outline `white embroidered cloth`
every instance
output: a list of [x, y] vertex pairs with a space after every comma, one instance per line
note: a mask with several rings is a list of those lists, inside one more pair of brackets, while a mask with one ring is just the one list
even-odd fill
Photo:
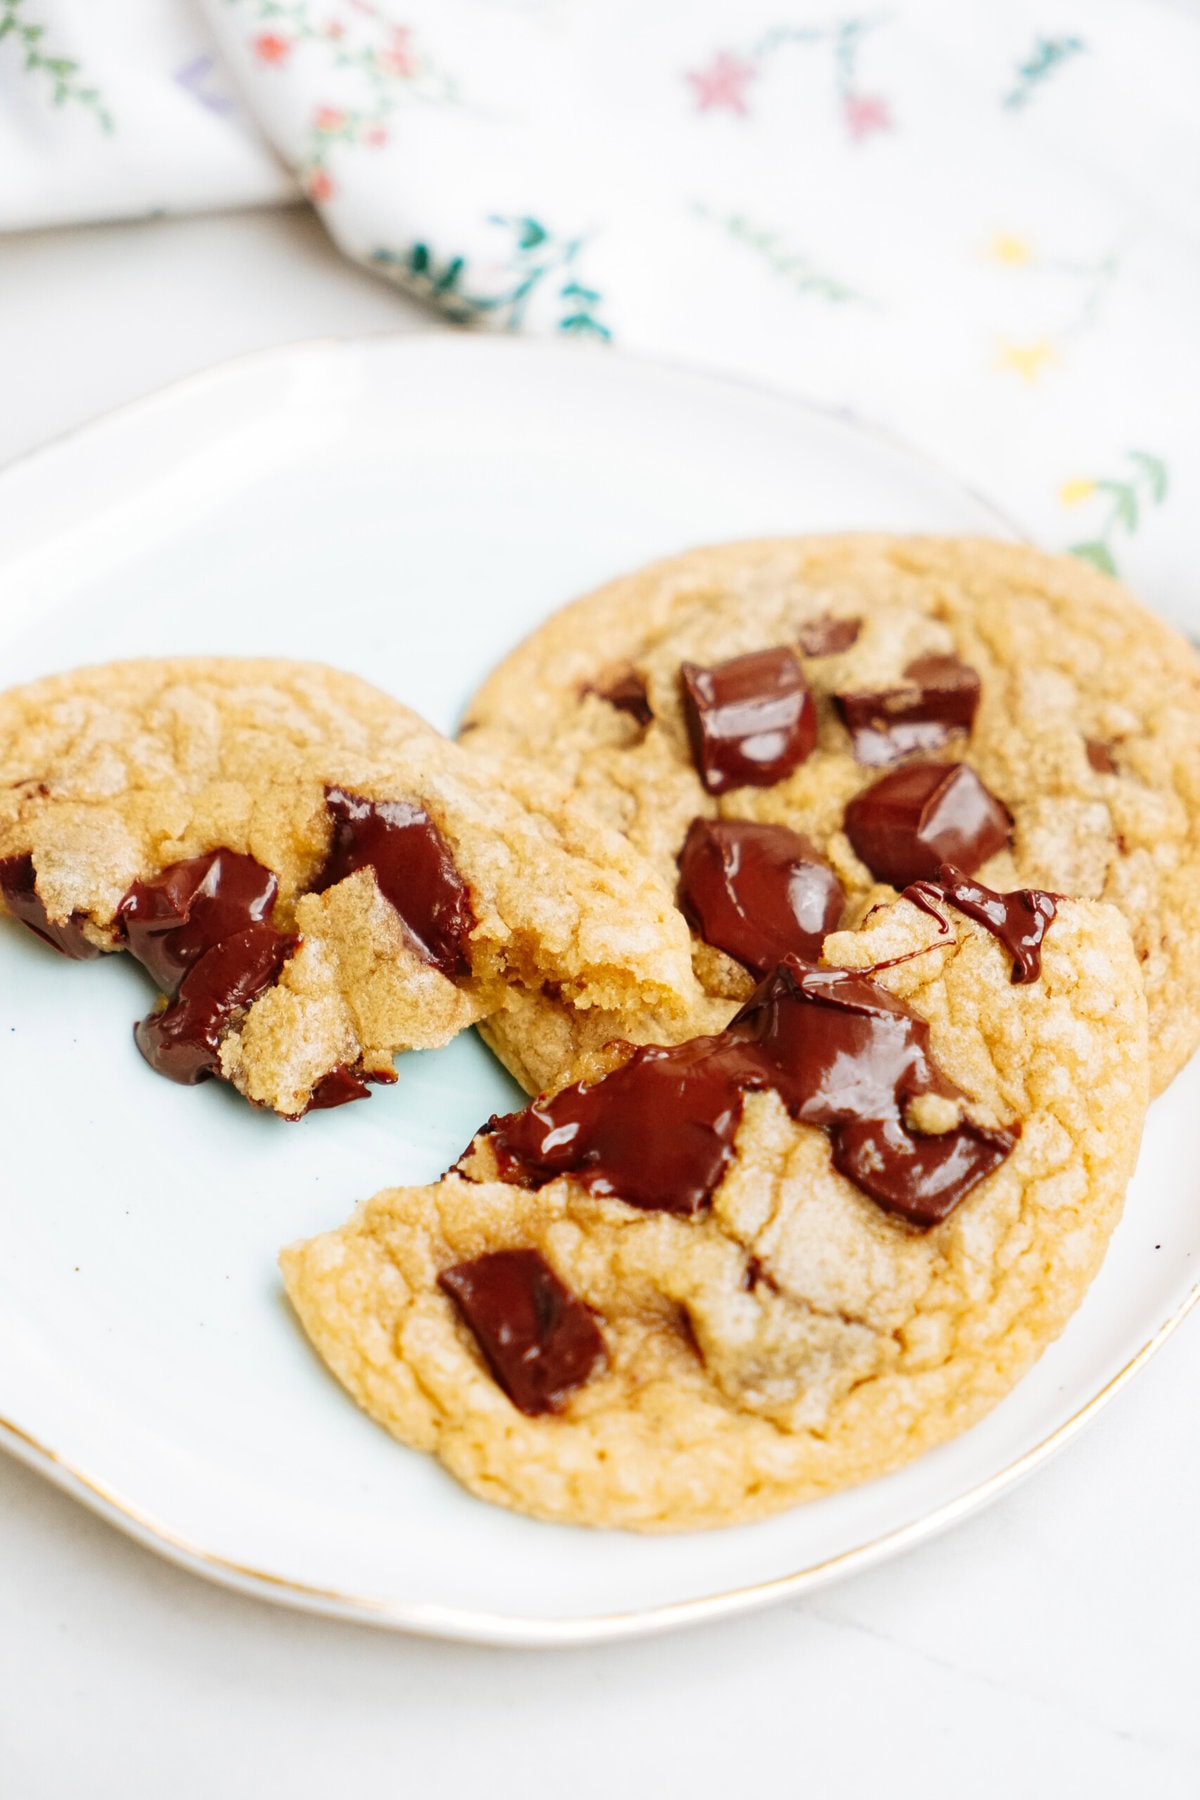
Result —
[[276, 199], [291, 189], [269, 142], [345, 251], [464, 323], [573, 337], [732, 370], [874, 420], [914, 442], [1006, 508], [1039, 539], [1117, 568], [1166, 610], [1181, 609], [1193, 583], [1191, 534], [1200, 464], [1200, 10], [1142, 0], [917, 0], [847, 12], [794, 0], [127, 0], [0, 0], [0, 225]]

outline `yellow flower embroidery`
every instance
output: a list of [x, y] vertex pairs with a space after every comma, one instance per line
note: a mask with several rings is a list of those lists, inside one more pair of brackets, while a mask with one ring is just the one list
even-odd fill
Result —
[[1059, 498], [1064, 505], [1073, 506], [1081, 503], [1091, 497], [1095, 490], [1095, 482], [1088, 478], [1071, 478], [1062, 484], [1059, 491]]
[[1008, 233], [998, 233], [993, 238], [989, 247], [989, 254], [996, 261], [1012, 265], [1026, 264], [1032, 260], [1032, 250], [1027, 240]]
[[996, 364], [999, 368], [1018, 374], [1029, 383], [1034, 383], [1047, 365], [1057, 360], [1058, 352], [1053, 342], [1045, 338], [1028, 344], [1017, 344], [1002, 340]]

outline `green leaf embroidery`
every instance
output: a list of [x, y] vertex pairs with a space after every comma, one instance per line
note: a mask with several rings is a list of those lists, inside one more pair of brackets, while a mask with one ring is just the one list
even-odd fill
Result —
[[1069, 553], [1089, 563], [1102, 572], [1114, 577], [1117, 572], [1115, 561], [1106, 543], [1100, 540], [1094, 540], [1079, 543], [1069, 546]]
[[1110, 494], [1113, 498], [1112, 520], [1131, 533], [1136, 532], [1139, 520], [1139, 510], [1135, 492], [1131, 484], [1108, 480], [1099, 480], [1095, 483], [1096, 491]]
[[45, 54], [39, 47], [46, 34], [46, 26], [23, 17], [24, 0], [0, 0], [0, 41], [12, 34], [24, 49], [23, 66], [25, 73], [47, 77], [50, 102], [56, 109], [73, 103], [91, 112], [100, 128], [107, 135], [114, 131], [114, 121], [97, 88], [81, 81], [81, 65], [73, 58]]
[[788, 282], [797, 293], [814, 295], [836, 304], [851, 302], [867, 302], [866, 296], [816, 267], [807, 255], [787, 245], [778, 233], [759, 225], [741, 213], [719, 215], [709, 211], [704, 205], [698, 204], [693, 207], [696, 216], [724, 230], [730, 238], [756, 253], [773, 273]]
[[1166, 466], [1161, 459], [1142, 451], [1130, 451], [1130, 458], [1146, 475], [1152, 501], [1156, 506], [1165, 500], [1168, 489], [1168, 478]]

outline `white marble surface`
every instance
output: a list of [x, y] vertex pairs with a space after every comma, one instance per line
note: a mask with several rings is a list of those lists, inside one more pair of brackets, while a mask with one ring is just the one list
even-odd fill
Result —
[[[1196, 1316], [1078, 1443], [1014, 1494], [937, 1543], [804, 1602], [743, 1621], [644, 1644], [568, 1653], [489, 1652], [410, 1641], [270, 1608], [207, 1586], [140, 1550], [19, 1466], [0, 1457], [0, 1785], [5, 1800], [241, 1799], [286, 1791], [297, 1800], [334, 1793], [485, 1794], [492, 1800], [561, 1788], [575, 1800], [614, 1793], [714, 1796], [771, 1789], [826, 1800], [963, 1794], [977, 1800], [1080, 1792], [1099, 1800], [1152, 1792], [1162, 1800], [1193, 1800], [1200, 1788], [1200, 1428], [1200, 1316]], [[88, 416], [214, 361], [270, 343], [328, 333], [411, 329], [425, 322], [417, 310], [338, 259], [303, 212], [148, 222], [0, 239], [0, 461], [14, 456]]]

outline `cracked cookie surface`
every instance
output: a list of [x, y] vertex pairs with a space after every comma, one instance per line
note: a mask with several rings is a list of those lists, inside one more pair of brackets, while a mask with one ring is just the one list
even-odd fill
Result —
[[[1012, 817], [1012, 845], [978, 864], [980, 878], [996, 888], [1034, 886], [1115, 903], [1130, 923], [1151, 1010], [1152, 1088], [1164, 1088], [1200, 1040], [1200, 669], [1189, 645], [1112, 581], [1074, 559], [987, 541], [857, 535], [733, 544], [690, 552], [635, 572], [562, 609], [503, 662], [471, 701], [464, 727], [467, 744], [553, 761], [555, 769], [674, 884], [677, 859], [694, 818], [718, 816], [789, 827], [811, 839], [846, 889], [848, 925], [891, 889], [875, 880], [843, 829], [846, 805], [914, 755], [967, 763]], [[714, 666], [783, 644], [797, 651], [817, 708], [817, 747], [777, 782], [710, 793], [692, 758], [680, 678], [682, 664]], [[526, 1085], [537, 1085], [603, 1041], [606, 1023], [527, 994], [488, 1027], [493, 1044]], [[910, 673], [952, 658], [978, 676], [977, 707], [969, 729], [932, 734], [915, 707], [891, 761], [880, 734], [864, 728], [857, 761], [850, 731], [868, 698], [901, 706]], [[695, 968], [705, 995], [689, 1029], [712, 1030], [750, 990], [752, 979], [729, 955], [695, 940]], [[941, 699], [945, 716], [969, 716], [975, 697], [961, 687]], [[645, 1018], [632, 1035], [655, 1042], [663, 1021]]]
[[[169, 1008], [140, 1027], [153, 1038], [202, 1031], [206, 1073], [220, 1073], [255, 1102], [288, 1115], [365, 1094], [364, 1080], [391, 1078], [393, 1052], [435, 1046], [500, 1005], [511, 991], [551, 984], [572, 1006], [685, 1011], [693, 988], [686, 933], [660, 881], [624, 839], [588, 818], [568, 789], [548, 775], [469, 754], [363, 681], [320, 666], [232, 659], [179, 659], [111, 665], [50, 678], [0, 696], [0, 864], [7, 907], [75, 955], [134, 946], [134, 919], [148, 907], [149, 935], [167, 926], [197, 933], [197, 893], [209, 909], [219, 884], [204, 860], [226, 852], [236, 870], [256, 869], [270, 890], [220, 941], [237, 962], [233, 995], [210, 992], [214, 937], [193, 947], [200, 959], [172, 971], [182, 980]], [[367, 852], [333, 867], [338, 806], [421, 827], [464, 893], [456, 961], [436, 952], [388, 898]], [[435, 928], [446, 923], [447, 898], [433, 888], [424, 905]]]
[[[1111, 906], [1065, 901], [1045, 935], [1040, 979], [1015, 986], [1008, 953], [982, 926], [948, 908], [945, 929], [907, 899], [885, 904], [862, 929], [826, 939], [826, 964], [861, 971], [923, 951], [875, 975], [880, 986], [927, 1022], [936, 1064], [963, 1091], [962, 1114], [979, 1126], [1020, 1126], [1012, 1152], [936, 1226], [918, 1231], [883, 1210], [833, 1167], [827, 1134], [790, 1116], [776, 1092], [747, 1093], [732, 1159], [705, 1209], [690, 1217], [640, 1209], [561, 1175], [535, 1190], [501, 1181], [487, 1136], [480, 1137], [460, 1168], [431, 1186], [381, 1192], [341, 1228], [283, 1251], [285, 1288], [313, 1344], [358, 1404], [404, 1443], [433, 1453], [478, 1496], [548, 1519], [652, 1531], [702, 1528], [761, 1516], [885, 1472], [972, 1424], [1006, 1393], [1068, 1321], [1102, 1260], [1136, 1156], [1147, 1096], [1146, 1002], [1127, 928]], [[605, 1355], [556, 1413], [529, 1417], [507, 1398], [442, 1284], [446, 1270], [509, 1251], [535, 1254], [596, 1320]], [[942, 1130], [938, 1102], [917, 1128]]]

